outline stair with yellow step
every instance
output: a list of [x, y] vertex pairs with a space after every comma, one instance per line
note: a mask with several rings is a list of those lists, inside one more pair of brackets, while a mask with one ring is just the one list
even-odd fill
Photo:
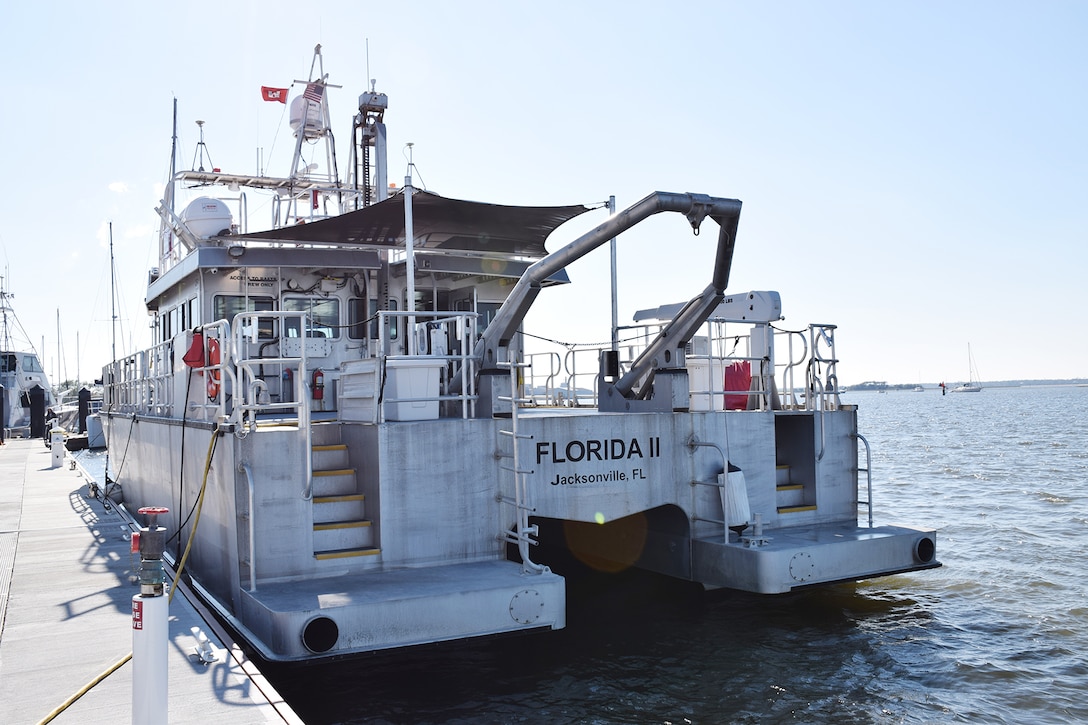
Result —
[[776, 493], [777, 513], [782, 514], [788, 514], [815, 511], [818, 507], [814, 504], [805, 503], [805, 488], [803, 484], [791, 481], [790, 465], [780, 464], [776, 466]]
[[[357, 471], [350, 464], [347, 446], [338, 442], [315, 443], [312, 448], [313, 478], [313, 538], [315, 559], [324, 560], [380, 555], [380, 550], [375, 544], [372, 522], [366, 518], [365, 497], [358, 489]], [[338, 426], [326, 424], [314, 427], [314, 440], [338, 435]]]

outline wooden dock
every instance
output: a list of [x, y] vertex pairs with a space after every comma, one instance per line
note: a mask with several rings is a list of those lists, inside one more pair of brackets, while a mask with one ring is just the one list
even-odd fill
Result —
[[[9, 439], [0, 448], [0, 723], [13, 724], [53, 722], [85, 725], [131, 723], [133, 661], [127, 661], [65, 708], [65, 704], [90, 683], [125, 659], [132, 650], [131, 599], [140, 589], [130, 579], [139, 563], [130, 552], [127, 520], [89, 495], [86, 477], [65, 458], [62, 465], [53, 468], [53, 454], [41, 439]], [[203, 725], [209, 722], [250, 723], [303, 723], [212, 618], [201, 616], [202, 605], [180, 588], [170, 604], [168, 702], [163, 704], [163, 723]], [[196, 655], [198, 642], [193, 629], [204, 633], [219, 652], [218, 661], [203, 665]]]

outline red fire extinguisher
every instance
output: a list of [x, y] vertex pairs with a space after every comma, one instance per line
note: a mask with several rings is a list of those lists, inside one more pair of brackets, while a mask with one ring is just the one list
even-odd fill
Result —
[[324, 376], [322, 370], [319, 368], [314, 370], [312, 377], [312, 398], [315, 400], [323, 400], [324, 386]]

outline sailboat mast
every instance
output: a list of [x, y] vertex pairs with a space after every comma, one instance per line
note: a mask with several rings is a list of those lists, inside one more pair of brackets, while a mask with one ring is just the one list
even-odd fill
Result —
[[111, 357], [115, 363], [117, 359], [116, 346], [116, 324], [117, 320], [116, 309], [115, 278], [115, 272], [112, 229], [112, 221], [109, 224], [109, 236], [111, 283]]

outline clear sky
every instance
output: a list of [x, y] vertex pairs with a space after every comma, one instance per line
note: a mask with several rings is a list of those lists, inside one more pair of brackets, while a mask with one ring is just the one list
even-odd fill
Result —
[[[308, 76], [314, 46], [320, 42], [331, 90], [331, 112], [345, 168], [351, 115], [369, 76], [389, 97], [390, 179], [403, 181], [405, 143], [413, 142], [418, 184], [444, 196], [509, 204], [542, 205], [600, 202], [613, 195], [622, 209], [655, 190], [705, 193], [744, 201], [729, 290], [774, 289], [782, 294], [786, 326], [797, 330], [812, 322], [837, 324], [840, 381], [951, 382], [966, 378], [968, 343], [983, 380], [1088, 377], [1088, 4], [1081, 2], [547, 2], [204, 2], [43, 2], [8, 6], [1, 55], [7, 89], [0, 119], [6, 186], [0, 209], [0, 260], [18, 317], [52, 373], [92, 378], [111, 355], [109, 226], [112, 222], [117, 281], [118, 352], [150, 343], [144, 300], [148, 269], [156, 265], [156, 206], [168, 171], [173, 97], [179, 99], [179, 165], [192, 164], [200, 118], [214, 166], [251, 174], [261, 149], [270, 174], [282, 174], [292, 145], [283, 105], [260, 101], [260, 85], [285, 87]], [[689, 299], [709, 284], [715, 234], [693, 237], [680, 216], [671, 214], [619, 239], [620, 321], [638, 309]], [[540, 295], [528, 330], [573, 343], [608, 340], [608, 254], [606, 247], [567, 269], [575, 284]], [[548, 246], [555, 249], [604, 218], [600, 211], [559, 230]]]

